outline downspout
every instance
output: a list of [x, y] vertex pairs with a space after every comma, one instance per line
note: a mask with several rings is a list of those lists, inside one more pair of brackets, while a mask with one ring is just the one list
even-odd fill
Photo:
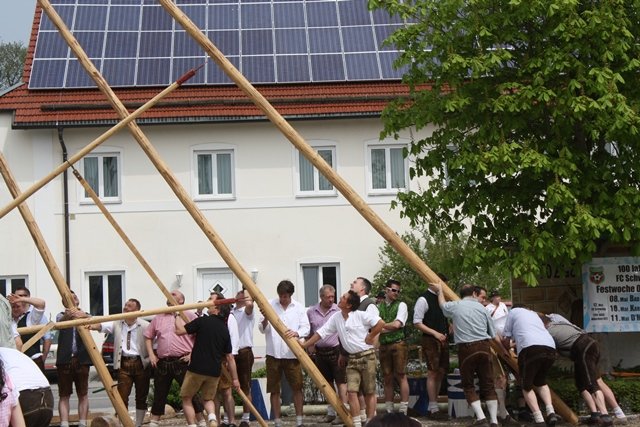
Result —
[[[69, 287], [71, 287], [69, 280], [70, 275], [70, 271], [69, 226], [70, 222], [69, 207], [68, 180], [68, 175], [67, 170], [64, 170], [63, 175], [63, 184], [64, 218], [64, 240], [65, 262], [65, 279]], [[58, 138], [62, 151], [62, 157], [63, 163], [67, 162], [68, 158], [67, 148], [64, 142], [63, 135], [64, 128], [60, 125], [58, 128]]]

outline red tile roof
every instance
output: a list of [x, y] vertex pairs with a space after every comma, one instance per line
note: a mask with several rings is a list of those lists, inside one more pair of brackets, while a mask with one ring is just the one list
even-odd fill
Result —
[[[0, 97], [0, 111], [14, 111], [13, 126], [17, 128], [68, 126], [91, 126], [117, 123], [119, 119], [105, 96], [97, 89], [29, 90], [28, 84], [42, 10], [37, 5], [23, 75], [24, 84]], [[400, 82], [390, 81], [269, 85], [257, 87], [264, 97], [286, 118], [313, 118], [377, 116], [389, 101], [408, 93], [407, 87]], [[264, 115], [241, 90], [234, 86], [183, 86], [174, 91], [138, 119], [138, 123], [180, 123], [264, 119]], [[164, 88], [113, 88], [116, 94], [131, 112], [146, 102]]]

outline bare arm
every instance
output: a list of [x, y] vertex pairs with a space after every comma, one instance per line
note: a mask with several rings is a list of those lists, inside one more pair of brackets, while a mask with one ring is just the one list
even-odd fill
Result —
[[227, 364], [233, 387], [237, 390], [241, 388], [239, 383], [236, 365], [234, 356], [230, 353], [229, 352], [226, 356]]
[[47, 357], [51, 347], [52, 341], [51, 339], [45, 339], [43, 343], [42, 352], [42, 360], [45, 361]]
[[254, 310], [254, 302], [252, 298], [249, 293], [245, 291], [245, 314], [248, 316], [252, 315]]
[[181, 317], [176, 315], [175, 318], [175, 329], [176, 335], [180, 336], [188, 334], [184, 326], [185, 324]]
[[145, 346], [147, 350], [147, 354], [149, 355], [149, 359], [152, 366], [155, 368], [158, 360], [153, 350], [152, 339], [148, 338], [145, 337]]
[[312, 346], [318, 341], [321, 339], [320, 335], [316, 332], [302, 344], [303, 348], [307, 349], [308, 347]]
[[26, 426], [22, 411], [19, 402], [16, 406], [12, 408], [11, 413], [10, 426], [13, 427], [24, 427]]
[[377, 336], [378, 336], [384, 327], [385, 323], [381, 318], [376, 325], [371, 329], [369, 333], [365, 339], [365, 342], [370, 345], [373, 345]]

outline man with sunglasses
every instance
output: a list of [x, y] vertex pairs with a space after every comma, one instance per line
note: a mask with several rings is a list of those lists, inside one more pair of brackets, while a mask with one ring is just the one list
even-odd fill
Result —
[[380, 354], [380, 363], [383, 374], [384, 382], [385, 405], [387, 413], [394, 412], [394, 376], [400, 387], [400, 412], [406, 415], [408, 410], [409, 388], [406, 372], [408, 357], [408, 348], [405, 338], [404, 328], [408, 315], [407, 305], [398, 299], [400, 294], [401, 286], [399, 281], [391, 279], [386, 282], [385, 289], [385, 300], [378, 305], [380, 316], [385, 323], [379, 338], [380, 344], [379, 350]]

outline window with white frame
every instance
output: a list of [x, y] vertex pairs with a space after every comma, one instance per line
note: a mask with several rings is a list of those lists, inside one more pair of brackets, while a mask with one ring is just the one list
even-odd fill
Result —
[[[336, 192], [333, 186], [306, 157], [296, 150], [298, 160], [297, 164], [298, 182], [298, 195], [307, 196], [325, 196], [335, 195]], [[331, 167], [335, 169], [335, 157], [336, 151], [335, 146], [313, 146], [317, 152]]]
[[399, 190], [406, 189], [408, 180], [408, 163], [403, 154], [406, 144], [397, 144], [371, 144], [367, 146], [368, 164], [368, 181], [370, 194], [391, 194], [395, 193]]
[[87, 277], [90, 312], [91, 315], [108, 315], [121, 313], [124, 301], [124, 272], [97, 272], [95, 273], [87, 273]]
[[219, 150], [198, 150], [194, 151], [196, 172], [195, 177], [195, 191], [197, 199], [212, 199], [221, 198], [225, 199], [234, 197], [234, 151], [231, 149], [221, 149]]
[[[107, 203], [121, 202], [121, 192], [120, 188], [121, 178], [120, 152], [99, 152], [86, 155], [82, 161], [82, 168], [84, 178], [102, 201]], [[91, 202], [89, 195], [83, 188], [83, 202]]]
[[308, 263], [301, 265], [304, 290], [305, 300], [305, 304], [307, 307], [318, 303], [319, 299], [319, 290], [324, 284], [332, 285], [336, 290], [339, 279], [339, 263], [320, 263], [316, 264]]
[[0, 276], [0, 294], [6, 297], [8, 294], [12, 293], [19, 287], [28, 287], [28, 276], [24, 275], [14, 275], [10, 276]]

